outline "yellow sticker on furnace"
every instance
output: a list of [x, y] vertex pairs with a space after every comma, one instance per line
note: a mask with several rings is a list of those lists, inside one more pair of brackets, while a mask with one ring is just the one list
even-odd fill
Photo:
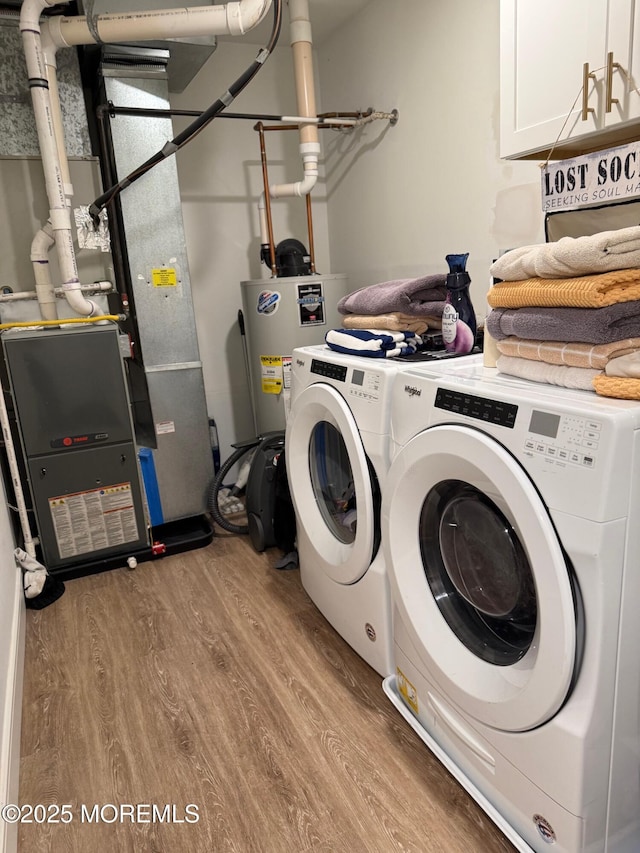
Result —
[[156, 268], [151, 270], [151, 275], [152, 285], [155, 287], [176, 287], [178, 283], [177, 273], [175, 268], [164, 268]]
[[407, 704], [416, 715], [419, 713], [418, 708], [418, 698], [416, 689], [413, 684], [409, 681], [399, 668], [397, 668], [397, 679], [398, 691]]
[[260, 356], [261, 366], [261, 382], [262, 392], [268, 394], [277, 394], [281, 393], [283, 386], [283, 360], [281, 356], [276, 356], [264, 355]]

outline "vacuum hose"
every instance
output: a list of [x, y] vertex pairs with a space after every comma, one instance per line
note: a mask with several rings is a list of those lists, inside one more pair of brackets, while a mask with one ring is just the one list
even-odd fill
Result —
[[220, 510], [218, 501], [219, 493], [227, 475], [234, 465], [242, 459], [247, 453], [252, 452], [261, 439], [260, 437], [249, 442], [245, 442], [236, 448], [229, 458], [223, 463], [215, 476], [211, 486], [208, 498], [208, 509], [215, 522], [226, 531], [235, 534], [248, 534], [249, 530], [248, 524], [236, 524], [227, 519]]

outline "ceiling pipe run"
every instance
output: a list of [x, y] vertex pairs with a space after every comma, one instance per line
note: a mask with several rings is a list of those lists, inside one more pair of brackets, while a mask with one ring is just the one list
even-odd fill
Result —
[[313, 68], [312, 45], [312, 35], [308, 0], [289, 0], [291, 44], [292, 48], [298, 113], [302, 117], [312, 119], [308, 122], [303, 120], [299, 125], [300, 139], [299, 149], [303, 164], [304, 178], [296, 183], [271, 185], [269, 189], [271, 198], [290, 197], [301, 197], [310, 193], [317, 181], [320, 150]]
[[[55, 51], [59, 47], [112, 41], [147, 40], [205, 35], [242, 35], [261, 22], [270, 8], [272, 0], [241, 0], [223, 5], [92, 16], [90, 22], [86, 16], [54, 16], [41, 23], [40, 18], [44, 10], [57, 4], [49, 0], [24, 0], [21, 8], [20, 26], [42, 160], [50, 211], [49, 222], [54, 237], [64, 292], [71, 308], [81, 316], [94, 316], [98, 309], [94, 303], [83, 296], [78, 275], [71, 224], [71, 205], [72, 193], [64, 144], [55, 69]], [[49, 292], [41, 311], [50, 313], [52, 309]], [[46, 242], [45, 235], [36, 238], [39, 244]], [[41, 256], [33, 262], [42, 262]]]
[[[304, 179], [295, 183], [267, 185], [263, 156], [263, 174], [265, 178], [265, 190], [258, 201], [258, 208], [261, 248], [261, 255], [264, 260], [269, 254], [272, 276], [276, 276], [275, 251], [271, 218], [270, 199], [275, 198], [308, 196], [315, 185], [318, 177], [318, 163], [320, 151], [313, 68], [311, 25], [307, 0], [288, 0], [289, 6], [291, 43], [293, 58], [300, 141], [299, 149], [303, 164]], [[261, 128], [261, 148], [264, 152], [264, 139]]]
[[141, 40], [150, 40], [226, 34], [236, 36], [244, 35], [262, 21], [271, 6], [271, 0], [242, 0], [221, 5], [121, 13], [114, 13], [95, 16], [90, 21], [88, 16], [58, 17], [49, 19], [47, 23], [52, 40], [58, 47], [83, 45], [98, 42], [108, 43]]

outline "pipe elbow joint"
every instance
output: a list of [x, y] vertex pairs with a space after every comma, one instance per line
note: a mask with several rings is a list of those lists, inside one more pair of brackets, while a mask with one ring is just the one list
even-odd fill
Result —
[[47, 261], [49, 252], [55, 241], [50, 224], [48, 223], [37, 232], [33, 239], [31, 247], [30, 260], [33, 262], [38, 262]]
[[231, 2], [226, 5], [227, 22], [228, 30], [231, 35], [243, 35], [262, 21], [271, 5], [272, 0], [239, 0], [239, 2]]
[[63, 285], [64, 295], [69, 306], [78, 314], [85, 317], [92, 317], [100, 315], [99, 307], [91, 300], [86, 299], [81, 292], [79, 283], [72, 285]]

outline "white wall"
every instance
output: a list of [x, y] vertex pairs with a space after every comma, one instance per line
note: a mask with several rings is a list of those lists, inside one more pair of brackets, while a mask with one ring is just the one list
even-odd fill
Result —
[[[263, 186], [258, 133], [254, 129], [255, 121], [215, 119], [196, 139], [177, 154], [178, 169], [191, 280], [201, 358], [209, 413], [216, 419], [223, 461], [230, 454], [230, 442], [253, 437], [249, 392], [237, 316], [242, 306], [240, 281], [270, 277], [270, 270], [259, 262], [260, 243], [258, 205]], [[291, 50], [285, 42], [277, 48], [247, 89], [230, 106], [228, 112], [278, 115], [297, 114]], [[205, 109], [228, 87], [255, 58], [259, 47], [238, 40], [221, 42], [213, 55], [183, 93], [170, 98], [173, 108]], [[303, 178], [302, 164], [298, 154], [299, 137], [297, 131], [265, 133], [270, 183], [294, 182]], [[291, 236], [309, 246], [305, 199], [283, 199], [273, 201], [274, 237], [276, 243]], [[330, 272], [325, 192], [321, 181], [312, 203], [317, 269], [323, 272]], [[186, 127], [186, 120], [174, 119], [176, 133]]]
[[[21, 572], [16, 565], [13, 553], [15, 545], [6, 502], [4, 486], [0, 478], [0, 804], [17, 802], [18, 792], [21, 711], [25, 632], [25, 608], [21, 580]], [[17, 848], [17, 826], [0, 821], [0, 852], [13, 853]]]
[[484, 318], [489, 265], [500, 250], [544, 240], [537, 162], [511, 163], [498, 159], [499, 119], [499, 0], [404, 0], [395, 3], [373, 0], [358, 15], [317, 50], [323, 111], [372, 107], [386, 111], [399, 109], [399, 122], [394, 128], [379, 122], [364, 127], [354, 138], [337, 136], [326, 150], [329, 233], [333, 270], [346, 272], [355, 287], [388, 279], [447, 271], [445, 254], [468, 252], [475, 312]]

